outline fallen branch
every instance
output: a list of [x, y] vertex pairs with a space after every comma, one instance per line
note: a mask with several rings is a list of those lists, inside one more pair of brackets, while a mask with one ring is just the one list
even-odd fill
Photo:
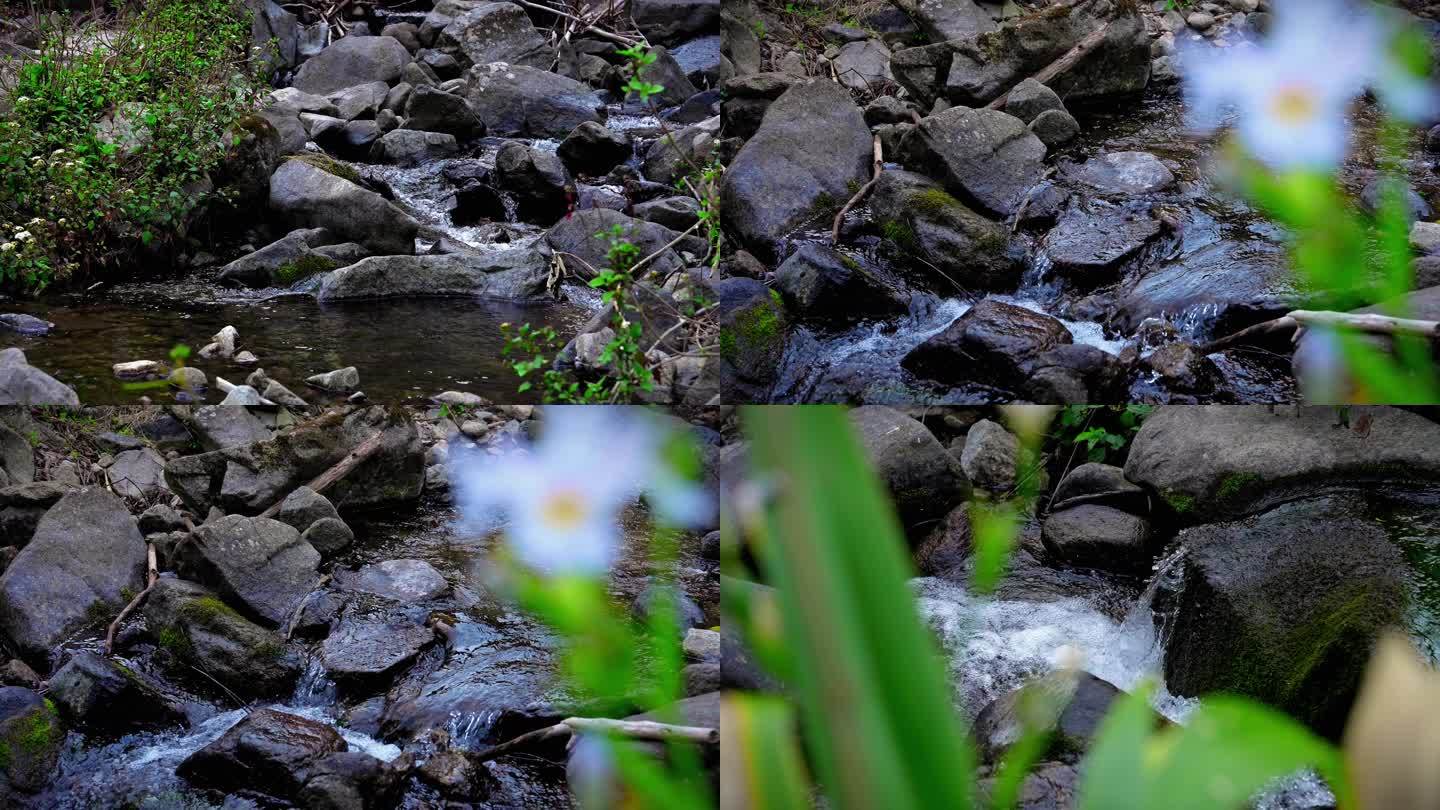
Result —
[[142, 603], [154, 587], [159, 578], [159, 574], [156, 548], [153, 543], [147, 543], [147, 586], [127, 604], [110, 624], [107, 631], [104, 652], [107, 656], [112, 654], [115, 636], [122, 621]]
[[[1108, 34], [1111, 24], [1107, 23], [1089, 34], [1063, 55], [1036, 73], [1032, 78], [1044, 85], [1071, 68], [1100, 45]], [[1000, 109], [1007, 101], [1012, 91], [1008, 91], [986, 105], [986, 109]]]
[[[343, 478], [380, 449], [384, 432], [382, 428], [368, 438], [338, 462], [306, 485], [318, 494]], [[282, 496], [258, 516], [272, 519], [278, 512], [286, 497]]]
[[1410, 335], [1440, 341], [1440, 322], [1398, 318], [1376, 314], [1297, 310], [1282, 317], [1251, 326], [1203, 345], [1199, 351], [1207, 355], [1274, 335], [1296, 332], [1305, 328], [1323, 326], [1345, 329], [1372, 334], [1395, 335]]
[[631, 739], [663, 742], [673, 740], [710, 744], [719, 744], [719, 729], [701, 727], [681, 726], [648, 721], [633, 721], [596, 718], [568, 718], [557, 724], [523, 734], [508, 741], [477, 752], [466, 754], [473, 763], [485, 762], [518, 750], [534, 746], [548, 740], [568, 739], [573, 733], [598, 732]]
[[835, 216], [832, 225], [832, 244], [839, 245], [840, 230], [844, 217], [858, 202], [864, 198], [877, 183], [883, 170], [883, 150], [880, 136], [876, 134], [873, 139], [872, 166], [872, 178], [853, 195]]

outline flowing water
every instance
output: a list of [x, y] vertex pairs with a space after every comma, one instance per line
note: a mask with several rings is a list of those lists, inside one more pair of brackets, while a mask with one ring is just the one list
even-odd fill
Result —
[[[1082, 669], [1127, 691], [1148, 679], [1158, 685], [1151, 705], [1169, 720], [1183, 724], [1199, 700], [1169, 693], [1163, 679], [1166, 640], [1173, 624], [1174, 596], [1183, 585], [1185, 548], [1175, 545], [1155, 563], [1153, 573], [1141, 590], [1131, 578], [1098, 574], [1075, 578], [1057, 588], [1052, 579], [1041, 588], [1003, 585], [994, 597], [975, 597], [964, 585], [940, 578], [919, 578], [911, 581], [922, 617], [933, 630], [947, 656], [957, 706], [965, 717], [973, 719], [986, 705], [1036, 677], [1066, 667]], [[1433, 489], [1366, 491], [1366, 514], [1383, 527], [1411, 563], [1412, 599], [1405, 629], [1433, 665], [1440, 666], [1440, 490]], [[1257, 810], [1304, 810], [1333, 807], [1334, 797], [1315, 773], [1300, 773], [1280, 781], [1256, 800]]]
[[[1018, 291], [991, 296], [1060, 318], [1076, 340], [1115, 354], [1132, 344], [1145, 356], [1158, 344], [1140, 341], [1139, 326], [1149, 317], [1169, 335], [1161, 342], [1202, 342], [1283, 313], [1306, 300], [1286, 266], [1286, 233], [1214, 180], [1213, 141], [1188, 136], [1181, 99], [1153, 90], [1143, 101], [1111, 111], [1082, 111], [1082, 136], [1051, 159], [1051, 163], [1080, 162], [1106, 152], [1145, 151], [1168, 163], [1178, 181], [1168, 189], [1147, 197], [1174, 215], [1179, 226], [1123, 265], [1119, 283], [1084, 290], [1054, 276], [1039, 236], [1020, 229], [1014, 242], [1026, 252], [1026, 268]], [[992, 401], [998, 393], [979, 385], [949, 387], [919, 378], [898, 366], [905, 354], [961, 316], [976, 298], [917, 292], [906, 316], [834, 329], [807, 325], [795, 329], [770, 398], [776, 402], [943, 402], [964, 404]], [[1213, 400], [1223, 402], [1284, 402], [1298, 398], [1288, 357], [1254, 347], [1212, 356], [1222, 376]], [[1374, 165], [1373, 137], [1380, 123], [1371, 109], [1357, 110], [1354, 156], [1341, 177], [1349, 192], [1357, 193], [1369, 176], [1364, 167]], [[1140, 376], [1123, 401], [1164, 401], [1171, 395], [1156, 376]], [[885, 266], [878, 238], [861, 232], [844, 250], [857, 260]], [[779, 245], [783, 255], [804, 242], [829, 242], [829, 222], [793, 234]], [[1419, 191], [1436, 192], [1436, 179], [1418, 149], [1410, 161]], [[861, 205], [849, 217], [850, 226], [868, 221], [870, 211]], [[1131, 292], [1143, 278], [1151, 284]]]
[[[160, 680], [186, 706], [190, 728], [128, 734], [118, 739], [69, 734], [56, 780], [28, 806], [48, 810], [74, 810], [128, 806], [193, 810], [212, 807], [208, 798], [175, 775], [175, 767], [192, 753], [218, 738], [252, 709], [266, 706], [328, 724], [340, 732], [350, 747], [388, 761], [400, 755], [408, 741], [433, 729], [445, 729], [457, 746], [474, 748], [497, 742], [495, 722], [503, 710], [515, 710], [565, 697], [554, 683], [553, 638], [531, 620], [488, 594], [480, 584], [492, 538], [469, 537], [455, 531], [450, 510], [426, 507], [409, 516], [353, 524], [358, 541], [335, 562], [337, 568], [353, 569], [370, 563], [399, 558], [421, 558], [439, 569], [453, 587], [437, 608], [454, 617], [457, 633], [448, 645], [436, 642], [389, 690], [392, 705], [380, 714], [374, 694], [339, 694], [311, 650], [309, 664], [289, 697], [237, 709], [233, 702], [197, 695], [154, 669], [146, 647], [141, 647], [125, 663]], [[510, 757], [491, 763], [499, 786], [484, 807], [570, 807], [563, 768], [538, 758]], [[430, 808], [440, 799], [429, 788], [412, 781], [400, 807]], [[398, 610], [357, 596], [346, 611]], [[97, 648], [97, 639], [80, 639], [67, 648]], [[436, 605], [428, 602], [421, 615]]]
[[[408, 299], [320, 304], [311, 293], [316, 279], [300, 282], [295, 289], [236, 290], [218, 285], [213, 268], [178, 279], [119, 284], [96, 292], [54, 294], [35, 300], [16, 300], [0, 304], [0, 310], [28, 313], [55, 323], [55, 329], [45, 336], [0, 334], [0, 346], [21, 346], [30, 363], [75, 388], [82, 402], [123, 403], [140, 397], [189, 397], [160, 388], [132, 389], [113, 376], [112, 364], [142, 359], [165, 361], [177, 343], [198, 349], [226, 324], [239, 329], [240, 347], [257, 355], [268, 376], [306, 397], [305, 377], [351, 365], [358, 367], [363, 390], [373, 400], [400, 401], [459, 388], [507, 403], [531, 401], [516, 392], [518, 380], [501, 354], [503, 322], [553, 327], [562, 339], [569, 339], [599, 306], [598, 296], [584, 286], [563, 284], [558, 301], [537, 305], [481, 299]], [[491, 167], [502, 139], [484, 138], [463, 157], [411, 167], [350, 163], [362, 176], [382, 186], [424, 226], [416, 248], [425, 253], [441, 235], [480, 252], [528, 246], [540, 238], [544, 229], [516, 221], [458, 226], [449, 219], [453, 190], [441, 173], [452, 163], [472, 160]], [[659, 132], [656, 118], [614, 106], [609, 109], [608, 127], [633, 134], [639, 145]], [[224, 397], [212, 385], [216, 375], [238, 384], [252, 369], [226, 362], [191, 359], [212, 378], [210, 401]], [[600, 197], [619, 195], [619, 187], [584, 187], [583, 193]], [[537, 148], [555, 150], [557, 141], [519, 139]]]

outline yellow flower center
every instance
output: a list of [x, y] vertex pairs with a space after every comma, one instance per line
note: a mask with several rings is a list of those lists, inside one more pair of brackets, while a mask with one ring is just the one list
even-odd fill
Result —
[[575, 529], [582, 521], [586, 511], [586, 504], [582, 494], [573, 489], [566, 488], [552, 491], [545, 499], [541, 507], [541, 515], [546, 524], [557, 530], [563, 531]]
[[1283, 85], [1271, 99], [1271, 113], [1280, 121], [1292, 124], [1304, 123], [1314, 118], [1318, 107], [1314, 94], [1310, 87], [1300, 84]]

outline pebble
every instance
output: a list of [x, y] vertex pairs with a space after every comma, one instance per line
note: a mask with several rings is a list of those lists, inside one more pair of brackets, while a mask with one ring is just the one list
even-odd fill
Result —
[[156, 361], [146, 360], [135, 361], [113, 364], [112, 369], [115, 377], [124, 380], [142, 380], [158, 378], [165, 376], [166, 370], [163, 364]]
[[1197, 30], [1207, 30], [1214, 26], [1215, 22], [1215, 16], [1208, 12], [1199, 11], [1190, 13], [1187, 17], [1186, 20], [1188, 26]]
[[169, 379], [170, 384], [175, 387], [193, 391], [204, 389], [207, 385], [208, 381], [204, 372], [197, 368], [189, 366], [183, 366], [172, 370]]
[[253, 365], [259, 363], [259, 357], [248, 351], [241, 351], [233, 357], [233, 362], [240, 365]]
[[360, 384], [358, 371], [354, 365], [324, 373], [311, 376], [306, 379], [306, 383], [314, 387], [324, 390], [337, 393], [348, 393], [356, 390]]

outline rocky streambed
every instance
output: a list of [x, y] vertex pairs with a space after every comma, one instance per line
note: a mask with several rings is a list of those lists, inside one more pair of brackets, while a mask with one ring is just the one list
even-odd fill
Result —
[[[1201, 696], [1221, 691], [1248, 695], [1280, 708], [1325, 736], [1338, 739], [1375, 641], [1384, 629], [1399, 628], [1436, 665], [1440, 536], [1440, 423], [1429, 414], [1380, 407], [1350, 409], [1247, 406], [1164, 406], [1151, 413], [1125, 452], [1105, 463], [1079, 463], [1065, 453], [1047, 452], [1038, 469], [1017, 468], [1016, 439], [984, 409], [865, 407], [851, 411], [851, 420], [894, 501], [920, 576], [911, 582], [919, 608], [948, 658], [957, 710], [970, 722], [987, 773], [1015, 739], [1020, 689], [1071, 689], [1072, 704], [1056, 722], [1056, 743], [1025, 787], [1026, 807], [1073, 807], [1078, 764], [1112, 700], [1148, 680], [1158, 686], [1152, 704], [1158, 716], [1183, 724]], [[978, 596], [969, 589], [972, 561], [970, 509], [982, 499], [1005, 499], [1024, 476], [1039, 482], [1038, 505], [1024, 522], [1009, 572], [992, 595]], [[1331, 808], [1335, 799], [1313, 774], [1297, 774], [1255, 800], [1263, 808]]]
[[[224, 351], [190, 357], [188, 377], [175, 386], [180, 401], [220, 401], [230, 393], [216, 378], [238, 382], [258, 367], [294, 393], [313, 375], [355, 366], [370, 397], [390, 401], [455, 387], [506, 401], [524, 401], [502, 349], [502, 323], [554, 329], [569, 367], [588, 379], [604, 373], [600, 338], [607, 321], [589, 279], [607, 265], [612, 230], [649, 256], [645, 316], [653, 361], [663, 368], [653, 399], [665, 405], [714, 399], [703, 352], [692, 352], [692, 330], [670, 328], [709, 298], [702, 266], [710, 248], [697, 233], [701, 203], [679, 183], [708, 162], [715, 147], [721, 62], [714, 20], [718, 4], [654, 1], [634, 9], [633, 20], [655, 48], [642, 78], [665, 88], [646, 104], [622, 91], [628, 65], [615, 39], [550, 36], [558, 16], [508, 3], [461, 0], [356, 9], [342, 29], [294, 15], [268, 0], [254, 3], [256, 45], [275, 49], [273, 89], [237, 127], [235, 146], [210, 179], [218, 194], [190, 223], [190, 235], [170, 256], [116, 274], [123, 283], [15, 303], [11, 342], [25, 351], [29, 363], [74, 389], [82, 401], [131, 402], [138, 396], [116, 382], [137, 376], [117, 364], [148, 362], [144, 378], [165, 380], [174, 345], [208, 346], [227, 325], [239, 334]], [[143, 151], [147, 132], [142, 124], [115, 147], [122, 156]]]
[[[558, 642], [542, 625], [484, 587], [484, 570], [498, 537], [460, 532], [448, 498], [444, 462], [450, 449], [468, 445], [499, 453], [537, 430], [530, 407], [345, 408], [298, 421], [232, 406], [74, 411], [64, 415], [9, 409], [3, 413], [5, 571], [0, 577], [0, 617], [8, 660], [0, 669], [0, 741], [9, 754], [0, 765], [0, 795], [8, 806], [41, 808], [202, 807], [569, 807], [572, 803], [563, 746], [476, 764], [463, 755], [585, 710], [557, 673]], [[679, 566], [688, 652], [686, 718], [713, 724], [718, 707], [718, 547], [697, 535], [685, 539]], [[638, 506], [625, 516], [626, 552], [612, 577], [613, 598], [642, 617], [651, 574], [644, 557], [650, 521]], [[322, 494], [299, 485], [378, 434], [378, 450]], [[124, 603], [145, 586], [146, 545], [154, 546], [161, 574], [138, 611], [118, 626], [113, 655], [105, 655], [106, 628]], [[720, 437], [702, 423], [693, 432], [711, 457]], [[279, 500], [273, 519], [253, 516]]]
[[[1310, 349], [1277, 342], [1210, 353], [1205, 343], [1297, 308], [1350, 308], [1368, 302], [1351, 290], [1310, 290], [1289, 268], [1285, 232], [1226, 188], [1215, 139], [1190, 134], [1177, 81], [1177, 48], [1250, 48], [1268, 26], [1267, 3], [1241, 4], [1191, 20], [1158, 4], [1032, 2], [1016, 7], [959, 0], [937, 4], [896, 2], [908, 15], [883, 12], [817, 32], [791, 26], [757, 44], [750, 69], [726, 83], [725, 134], [740, 144], [722, 189], [728, 224], [743, 249], [730, 264], [724, 320], [735, 337], [728, 356], [739, 392], [772, 402], [975, 403], [1021, 399], [1049, 402], [1282, 402], [1303, 396], [1295, 381]], [[1364, 209], [1377, 199], [1376, 112], [1362, 106], [1342, 181]], [[1414, 138], [1402, 164], [1410, 176], [1412, 216], [1427, 219], [1438, 183], [1422, 137]], [[1030, 76], [1093, 32], [1105, 34], [1087, 55], [1043, 84]], [[1413, 305], [1426, 312], [1436, 280], [1427, 244], [1419, 240]], [[831, 234], [832, 218], [873, 177], [874, 185]], [[735, 18], [787, 26], [761, 9], [740, 5]], [[823, 55], [789, 44], [807, 36], [821, 40]], [[872, 175], [877, 142], [884, 164]]]

